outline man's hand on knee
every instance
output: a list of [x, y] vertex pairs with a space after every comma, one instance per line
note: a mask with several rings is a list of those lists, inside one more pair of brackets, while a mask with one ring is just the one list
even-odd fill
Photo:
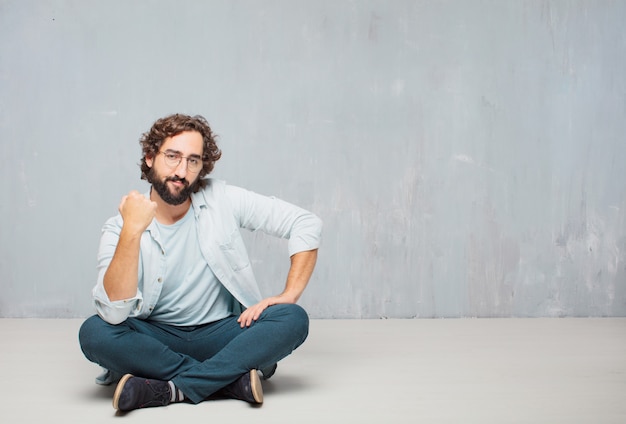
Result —
[[271, 297], [264, 299], [258, 303], [246, 309], [240, 316], [236, 322], [240, 323], [241, 328], [248, 327], [255, 321], [258, 320], [262, 312], [270, 306], [280, 304], [295, 303], [297, 299], [294, 299], [284, 294], [279, 295]]

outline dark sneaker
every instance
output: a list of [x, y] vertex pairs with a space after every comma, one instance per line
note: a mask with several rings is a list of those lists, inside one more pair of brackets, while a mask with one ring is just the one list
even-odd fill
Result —
[[218, 392], [219, 395], [234, 399], [242, 400], [254, 404], [263, 404], [263, 391], [260, 379], [257, 370], [251, 370], [232, 383], [226, 386]]
[[135, 409], [168, 405], [171, 401], [172, 396], [170, 384], [164, 381], [135, 377], [130, 374], [126, 374], [120, 380], [115, 391], [113, 399], [113, 407], [121, 411], [130, 411]]

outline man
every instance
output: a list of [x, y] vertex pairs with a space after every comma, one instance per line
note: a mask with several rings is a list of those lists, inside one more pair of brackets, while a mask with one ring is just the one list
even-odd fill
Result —
[[[142, 178], [151, 183], [151, 191], [145, 195], [132, 191], [121, 199], [118, 215], [108, 220], [103, 227], [98, 256], [98, 278], [92, 294], [97, 314], [84, 321], [79, 333], [80, 346], [88, 359], [108, 370], [107, 376], [122, 376], [114, 393], [113, 406], [121, 412], [185, 401], [196, 403], [215, 396], [239, 399], [256, 405], [264, 402], [259, 372], [266, 380], [274, 373], [277, 363], [304, 342], [308, 333], [308, 315], [297, 303], [314, 270], [321, 233], [321, 221], [312, 213], [276, 198], [262, 196], [205, 176], [210, 173], [221, 154], [212, 131], [204, 117], [176, 114], [157, 120], [149, 131], [142, 135]], [[283, 293], [263, 299], [256, 283], [239, 228], [263, 232], [289, 240], [290, 267]]]

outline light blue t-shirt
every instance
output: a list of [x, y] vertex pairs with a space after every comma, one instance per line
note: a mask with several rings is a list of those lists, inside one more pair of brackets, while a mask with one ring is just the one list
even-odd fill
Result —
[[185, 326], [198, 325], [216, 321], [231, 315], [232, 296], [217, 279], [202, 256], [199, 243], [193, 215], [193, 208], [189, 208], [187, 214], [180, 220], [172, 225], [166, 225], [156, 222], [162, 240], [166, 261], [166, 271], [162, 280], [163, 285], [159, 299], [149, 319], [172, 325]]

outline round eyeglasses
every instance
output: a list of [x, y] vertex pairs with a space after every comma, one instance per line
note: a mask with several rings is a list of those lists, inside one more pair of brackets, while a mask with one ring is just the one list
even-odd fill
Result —
[[203, 163], [201, 157], [197, 155], [193, 155], [186, 157], [182, 156], [182, 154], [178, 152], [170, 151], [159, 151], [163, 156], [166, 165], [172, 168], [176, 168], [181, 164], [182, 159], [186, 159], [188, 172], [192, 172], [194, 173], [198, 172], [202, 169]]

